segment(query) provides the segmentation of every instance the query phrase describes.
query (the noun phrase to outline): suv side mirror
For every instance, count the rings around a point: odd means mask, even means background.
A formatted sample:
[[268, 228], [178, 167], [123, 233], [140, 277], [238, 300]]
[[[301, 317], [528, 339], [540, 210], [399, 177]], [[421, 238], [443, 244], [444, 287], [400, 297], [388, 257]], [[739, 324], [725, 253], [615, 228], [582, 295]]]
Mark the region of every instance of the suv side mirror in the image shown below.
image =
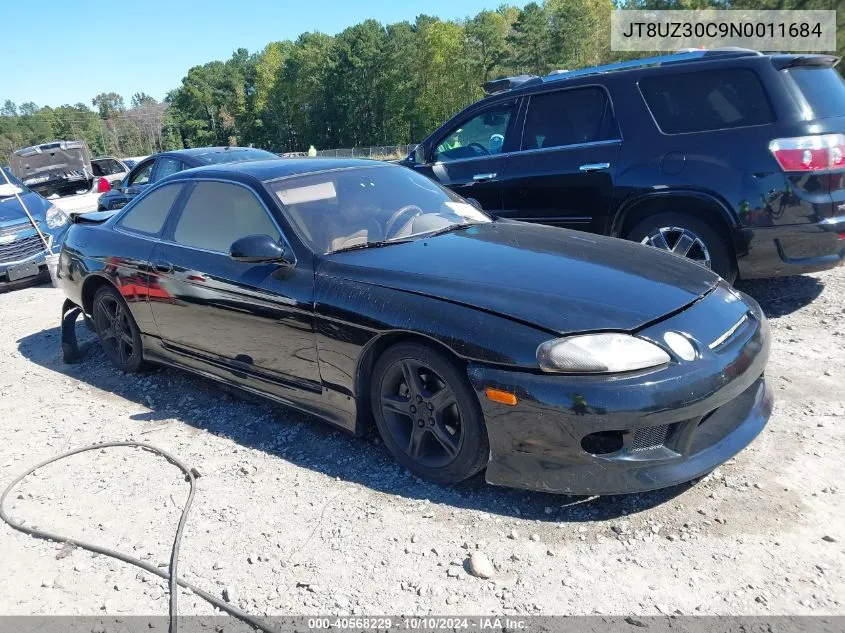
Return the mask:
[[248, 263], [268, 263], [272, 262], [283, 263], [290, 263], [283, 246], [269, 235], [261, 234], [247, 236], [239, 239], [232, 244], [229, 255], [233, 260]]

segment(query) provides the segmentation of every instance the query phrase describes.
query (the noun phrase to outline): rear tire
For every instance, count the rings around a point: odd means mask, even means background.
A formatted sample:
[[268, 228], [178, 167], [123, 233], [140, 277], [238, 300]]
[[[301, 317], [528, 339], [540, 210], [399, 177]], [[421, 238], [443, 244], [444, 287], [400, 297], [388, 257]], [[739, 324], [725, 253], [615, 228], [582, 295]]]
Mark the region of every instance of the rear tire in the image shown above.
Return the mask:
[[381, 437], [398, 462], [419, 477], [439, 483], [453, 484], [472, 476], [485, 467], [489, 458], [489, 446], [484, 418], [477, 398], [465, 374], [456, 362], [438, 350], [416, 343], [400, 343], [386, 350], [378, 360], [374, 368], [370, 395], [372, 411]]
[[105, 285], [95, 292], [92, 315], [95, 328], [104, 352], [115, 367], [121, 371], [131, 373], [140, 371], [143, 366], [143, 355], [140, 331], [123, 298], [113, 286]]
[[648, 216], [632, 228], [625, 237], [626, 239], [658, 247], [673, 253], [672, 247], [683, 250], [690, 244], [690, 240], [701, 240], [691, 246], [685, 257], [703, 264], [706, 257], [712, 270], [731, 283], [736, 279], [737, 274], [728, 239], [704, 220], [677, 212], [664, 212]]

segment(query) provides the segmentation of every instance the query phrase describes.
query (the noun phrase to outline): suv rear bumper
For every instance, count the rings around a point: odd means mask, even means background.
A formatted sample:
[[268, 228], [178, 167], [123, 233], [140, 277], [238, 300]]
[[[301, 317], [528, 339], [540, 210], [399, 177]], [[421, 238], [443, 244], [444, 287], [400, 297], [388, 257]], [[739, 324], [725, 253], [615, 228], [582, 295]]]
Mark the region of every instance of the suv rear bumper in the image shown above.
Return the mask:
[[787, 276], [826, 270], [841, 264], [845, 259], [845, 239], [839, 236], [845, 234], [845, 215], [814, 224], [794, 225], [779, 227], [758, 227], [741, 229], [738, 236], [741, 244], [745, 244], [745, 256], [739, 256], [737, 261], [739, 276], [745, 279], [780, 276]]

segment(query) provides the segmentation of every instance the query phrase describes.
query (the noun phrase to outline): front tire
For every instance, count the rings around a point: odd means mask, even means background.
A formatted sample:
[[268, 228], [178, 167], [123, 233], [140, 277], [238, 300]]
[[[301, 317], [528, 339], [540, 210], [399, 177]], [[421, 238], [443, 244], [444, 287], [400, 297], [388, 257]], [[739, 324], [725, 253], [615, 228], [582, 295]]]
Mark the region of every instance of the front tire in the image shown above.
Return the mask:
[[139, 372], [143, 365], [143, 355], [140, 331], [123, 298], [113, 286], [107, 285], [100, 288], [94, 296], [92, 314], [94, 326], [105, 354], [116, 368], [127, 373]]
[[733, 282], [737, 275], [727, 238], [705, 221], [685, 214], [674, 212], [664, 212], [649, 216], [636, 225], [626, 234], [626, 239], [655, 247], [692, 260], [711, 269], [729, 282]]
[[459, 482], [479, 472], [488, 463], [489, 445], [482, 412], [476, 396], [458, 365], [448, 356], [430, 347], [415, 343], [402, 343], [386, 350], [375, 365], [370, 393], [372, 410], [381, 437], [398, 462], [419, 477], [439, 483], [450, 484]]

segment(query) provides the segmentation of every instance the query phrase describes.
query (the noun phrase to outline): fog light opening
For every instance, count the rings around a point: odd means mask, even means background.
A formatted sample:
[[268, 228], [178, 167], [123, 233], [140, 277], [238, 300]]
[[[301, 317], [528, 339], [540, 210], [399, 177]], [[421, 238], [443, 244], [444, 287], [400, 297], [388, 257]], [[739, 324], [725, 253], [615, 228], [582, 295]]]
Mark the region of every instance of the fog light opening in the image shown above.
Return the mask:
[[617, 452], [623, 448], [623, 431], [602, 431], [600, 432], [592, 433], [582, 438], [581, 442], [581, 446], [584, 451], [594, 455], [603, 455]]

